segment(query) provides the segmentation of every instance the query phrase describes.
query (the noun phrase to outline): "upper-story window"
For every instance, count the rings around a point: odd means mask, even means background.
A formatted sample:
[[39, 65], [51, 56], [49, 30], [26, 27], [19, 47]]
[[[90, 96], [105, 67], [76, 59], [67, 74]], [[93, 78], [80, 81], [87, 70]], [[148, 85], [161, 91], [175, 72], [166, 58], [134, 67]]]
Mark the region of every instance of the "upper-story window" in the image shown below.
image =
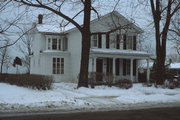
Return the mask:
[[91, 47], [93, 47], [97, 48], [98, 46], [98, 34], [95, 34], [91, 36]]
[[128, 36], [127, 39], [126, 48], [129, 49], [133, 49], [133, 36]]
[[64, 51], [67, 50], [67, 38], [63, 37], [48, 37], [47, 41], [48, 39], [47, 45], [47, 49], [52, 50], [60, 50]]
[[136, 36], [128, 36], [124, 35], [123, 38], [123, 49], [127, 49], [136, 50], [136, 46], [137, 42], [136, 44], [137, 40], [136, 42]]

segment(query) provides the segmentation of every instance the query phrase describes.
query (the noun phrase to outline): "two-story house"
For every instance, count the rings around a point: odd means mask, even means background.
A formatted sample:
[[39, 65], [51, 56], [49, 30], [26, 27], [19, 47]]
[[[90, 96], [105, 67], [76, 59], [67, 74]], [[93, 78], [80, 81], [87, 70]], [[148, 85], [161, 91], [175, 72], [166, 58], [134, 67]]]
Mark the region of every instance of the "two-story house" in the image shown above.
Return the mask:
[[[89, 66], [89, 72], [107, 73], [111, 73], [115, 76], [115, 80], [128, 79], [132, 80], [133, 82], [137, 82], [138, 61], [142, 59], [146, 59], [148, 64], [149, 62], [150, 54], [142, 51], [137, 51], [137, 43], [140, 35], [143, 31], [137, 26], [118, 13], [119, 12], [114, 11], [99, 18], [91, 21], [91, 44]], [[33, 54], [31, 57], [30, 73], [32, 74], [53, 75], [56, 82], [76, 82], [78, 78], [77, 78], [80, 71], [81, 49], [82, 44], [81, 41], [81, 34], [76, 27], [68, 30], [61, 31], [63, 30], [58, 26], [48, 25], [42, 24], [42, 18], [36, 26], [32, 33], [32, 39], [34, 40], [33, 49]], [[149, 80], [149, 71], [147, 76]]]

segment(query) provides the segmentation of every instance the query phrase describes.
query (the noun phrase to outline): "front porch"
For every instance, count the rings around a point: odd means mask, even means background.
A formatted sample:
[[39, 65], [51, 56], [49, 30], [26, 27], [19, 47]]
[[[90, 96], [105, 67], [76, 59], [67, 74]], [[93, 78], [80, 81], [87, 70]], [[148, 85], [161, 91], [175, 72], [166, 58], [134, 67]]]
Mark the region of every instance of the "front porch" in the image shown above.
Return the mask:
[[[149, 69], [149, 62], [150, 56], [151, 54], [144, 52], [140, 51], [128, 50], [107, 49], [91, 49], [90, 56], [89, 68], [89, 72], [95, 72], [99, 74], [103, 74], [107, 75], [112, 74], [113, 76], [113, 82], [124, 79], [128, 79], [132, 81], [133, 82], [138, 82], [138, 68], [139, 60], [144, 59], [148, 60], [147, 61], [148, 68], [147, 73], [147, 80], [149, 81], [150, 70]], [[95, 78], [99, 81], [103, 81], [103, 77], [97, 77]]]

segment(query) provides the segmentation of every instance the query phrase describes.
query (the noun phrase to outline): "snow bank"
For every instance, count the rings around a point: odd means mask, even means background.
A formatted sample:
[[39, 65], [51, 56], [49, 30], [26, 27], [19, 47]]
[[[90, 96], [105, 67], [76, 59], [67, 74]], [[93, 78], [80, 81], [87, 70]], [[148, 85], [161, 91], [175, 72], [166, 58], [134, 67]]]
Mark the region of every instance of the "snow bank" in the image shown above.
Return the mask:
[[126, 90], [127, 89], [122, 89], [115, 87], [100, 86], [96, 86], [95, 89], [86, 88], [82, 88], [76, 89], [77, 84], [69, 83], [55, 83], [52, 90], [44, 91], [34, 90], [26, 88], [20, 87], [15, 86], [3, 83], [0, 83], [0, 112], [15, 111], [24, 111], [53, 110], [57, 109], [66, 110], [75, 110], [79, 109], [84, 111], [85, 109], [98, 110], [102, 110], [102, 108], [107, 109], [116, 109], [121, 107], [125, 104], [127, 108], [129, 105], [144, 104], [150, 104], [155, 103], [153, 104], [165, 103], [176, 102], [180, 103], [180, 89], [167, 89], [151, 87], [144, 87], [140, 84], [134, 84], [133, 88]]

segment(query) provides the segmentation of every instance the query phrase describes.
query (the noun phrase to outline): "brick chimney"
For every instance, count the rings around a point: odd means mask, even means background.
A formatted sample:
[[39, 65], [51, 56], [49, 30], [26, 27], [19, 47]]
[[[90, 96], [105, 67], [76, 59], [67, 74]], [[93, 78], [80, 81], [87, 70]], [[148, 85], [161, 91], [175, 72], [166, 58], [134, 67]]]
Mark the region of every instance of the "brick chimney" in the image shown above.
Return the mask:
[[42, 24], [43, 22], [43, 16], [44, 15], [40, 14], [38, 16], [38, 24]]

